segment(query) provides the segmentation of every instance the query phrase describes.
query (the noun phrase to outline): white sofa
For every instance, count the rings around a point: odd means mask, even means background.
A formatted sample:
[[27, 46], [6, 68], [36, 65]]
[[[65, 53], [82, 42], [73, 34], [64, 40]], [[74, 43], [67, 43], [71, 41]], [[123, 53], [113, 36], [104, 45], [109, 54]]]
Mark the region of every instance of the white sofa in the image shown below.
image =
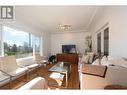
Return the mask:
[[10, 76], [5, 74], [5, 73], [0, 72], [0, 87], [4, 85], [5, 85], [5, 84], [10, 82]]
[[[101, 62], [102, 65], [107, 65], [108, 68], [106, 73], [105, 78], [97, 76], [90, 75], [86, 74], [83, 74], [79, 69], [80, 84], [80, 88], [81, 90], [88, 89], [104, 89], [105, 86], [113, 84], [127, 86], [127, 74], [126, 76], [127, 72], [127, 61], [123, 60], [125, 59], [119, 58], [113, 58], [115, 59], [105, 61], [104, 64]], [[111, 66], [111, 64], [113, 65], [115, 66]], [[81, 66], [82, 65], [78, 66], [81, 67]]]
[[6, 57], [0, 57], [0, 71], [1, 69], [0, 74], [0, 87], [3, 86], [3, 85], [8, 83], [12, 80], [14, 80], [20, 77], [21, 76], [22, 76], [31, 70], [33, 70], [38, 67], [38, 65], [35, 61], [33, 57], [30, 57], [19, 59], [16, 60], [14, 56], [10, 56]]
[[33, 74], [36, 74], [36, 76], [40, 76], [39, 75], [38, 69], [40, 65], [35, 61], [34, 57], [25, 57], [27, 58], [17, 59], [17, 63], [19, 66], [28, 68], [27, 75], [27, 79], [30, 79], [32, 74], [30, 73], [31, 71], [35, 70], [37, 71]]
[[38, 64], [37, 63], [34, 59], [33, 57], [25, 57], [27, 58], [18, 59], [16, 60], [18, 65], [22, 67], [27, 67], [29, 69], [36, 68], [40, 65]]
[[48, 89], [48, 87], [47, 83], [45, 79], [41, 77], [38, 77], [34, 79], [27, 83], [23, 86], [18, 89], [19, 90], [41, 90]]
[[0, 75], [0, 86], [2, 86], [7, 83], [10, 82], [15, 79], [18, 78], [23, 75], [26, 74], [26, 73], [28, 69], [26, 67], [22, 67], [18, 66], [16, 60], [14, 56], [8, 56], [4, 57], [0, 57], [0, 72], [1, 70]]

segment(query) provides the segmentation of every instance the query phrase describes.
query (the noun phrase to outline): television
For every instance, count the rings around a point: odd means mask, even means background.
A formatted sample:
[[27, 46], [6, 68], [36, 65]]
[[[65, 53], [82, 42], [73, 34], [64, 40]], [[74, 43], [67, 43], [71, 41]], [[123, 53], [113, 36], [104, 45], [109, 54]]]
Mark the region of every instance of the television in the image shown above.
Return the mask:
[[62, 53], [76, 53], [76, 45], [62, 45]]

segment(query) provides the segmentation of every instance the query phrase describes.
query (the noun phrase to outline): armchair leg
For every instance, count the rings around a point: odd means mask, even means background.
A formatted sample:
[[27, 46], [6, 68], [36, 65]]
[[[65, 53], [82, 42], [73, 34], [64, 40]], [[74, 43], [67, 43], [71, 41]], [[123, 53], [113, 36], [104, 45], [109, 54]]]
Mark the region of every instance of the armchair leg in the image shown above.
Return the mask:
[[37, 72], [37, 76], [40, 76], [40, 69], [41, 67], [36, 68], [38, 69]]
[[26, 74], [26, 79], [28, 82], [30, 78], [30, 74], [29, 70]]
[[10, 77], [9, 88], [10, 89], [12, 89], [13, 85], [12, 84], [12, 77]]
[[29, 81], [28, 80], [28, 72], [26, 70], [25, 77], [25, 82]]
[[41, 67], [37, 67], [36, 70], [37, 76], [41, 75], [39, 73], [39, 68]]

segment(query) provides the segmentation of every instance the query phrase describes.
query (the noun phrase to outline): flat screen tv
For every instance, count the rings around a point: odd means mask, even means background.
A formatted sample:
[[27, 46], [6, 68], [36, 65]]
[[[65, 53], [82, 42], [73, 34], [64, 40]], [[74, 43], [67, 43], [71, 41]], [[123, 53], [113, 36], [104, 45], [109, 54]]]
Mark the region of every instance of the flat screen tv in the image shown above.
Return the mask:
[[76, 45], [62, 45], [62, 53], [76, 53]]

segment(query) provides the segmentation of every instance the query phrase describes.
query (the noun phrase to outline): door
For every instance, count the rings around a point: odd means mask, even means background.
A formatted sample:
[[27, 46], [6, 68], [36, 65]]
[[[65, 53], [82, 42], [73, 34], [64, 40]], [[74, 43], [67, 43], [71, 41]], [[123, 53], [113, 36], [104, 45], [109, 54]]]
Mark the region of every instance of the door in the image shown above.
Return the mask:
[[97, 36], [97, 52], [100, 53], [101, 53], [101, 33], [98, 33]]
[[106, 28], [104, 31], [104, 55], [108, 55], [109, 53], [109, 28]]

